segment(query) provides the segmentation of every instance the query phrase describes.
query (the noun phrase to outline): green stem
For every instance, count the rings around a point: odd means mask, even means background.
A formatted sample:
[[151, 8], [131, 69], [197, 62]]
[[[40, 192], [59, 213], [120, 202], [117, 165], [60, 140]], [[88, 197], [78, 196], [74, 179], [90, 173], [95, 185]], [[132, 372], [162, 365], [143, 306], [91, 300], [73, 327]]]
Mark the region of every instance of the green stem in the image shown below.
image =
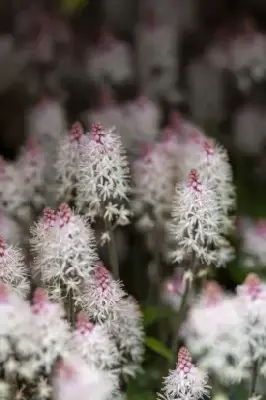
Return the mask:
[[108, 247], [109, 261], [111, 266], [113, 277], [114, 279], [119, 280], [119, 265], [117, 253], [116, 248], [115, 237], [114, 232], [110, 223], [110, 222], [105, 220], [105, 225], [110, 237], [110, 239], [108, 242]]
[[251, 398], [254, 394], [255, 395], [256, 388], [256, 384], [258, 375], [258, 361], [256, 361], [253, 363], [253, 367], [252, 370], [250, 384], [249, 395]]

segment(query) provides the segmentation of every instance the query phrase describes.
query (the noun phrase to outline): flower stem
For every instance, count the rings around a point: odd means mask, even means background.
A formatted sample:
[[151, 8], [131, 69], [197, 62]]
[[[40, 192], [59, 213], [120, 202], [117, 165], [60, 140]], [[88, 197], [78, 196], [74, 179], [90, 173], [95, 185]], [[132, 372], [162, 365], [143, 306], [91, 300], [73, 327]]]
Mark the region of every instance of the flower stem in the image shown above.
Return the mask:
[[250, 386], [249, 393], [249, 397], [253, 397], [251, 396], [255, 395], [256, 385], [258, 374], [258, 361], [255, 361], [253, 364], [253, 366], [251, 374]]
[[72, 328], [75, 324], [75, 311], [73, 295], [72, 290], [69, 290], [68, 294], [67, 295], [67, 305], [66, 303], [67, 311], [67, 318]]
[[119, 280], [119, 265], [117, 253], [116, 248], [115, 237], [114, 232], [109, 221], [105, 220], [105, 225], [110, 237], [110, 239], [108, 242], [108, 247], [109, 261], [111, 266], [113, 277], [114, 279]]

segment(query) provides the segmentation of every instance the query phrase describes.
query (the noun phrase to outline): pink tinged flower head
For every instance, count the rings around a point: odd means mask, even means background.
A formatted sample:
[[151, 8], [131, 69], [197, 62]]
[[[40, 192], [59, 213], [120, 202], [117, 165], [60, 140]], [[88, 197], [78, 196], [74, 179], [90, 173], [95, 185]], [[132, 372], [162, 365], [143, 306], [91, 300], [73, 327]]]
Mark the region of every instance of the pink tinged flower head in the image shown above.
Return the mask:
[[59, 224], [60, 228], [62, 228], [67, 225], [70, 221], [72, 216], [72, 212], [69, 206], [65, 203], [64, 203], [60, 205], [56, 216]]
[[262, 284], [261, 280], [258, 275], [254, 273], [249, 273], [244, 282], [244, 284], [246, 288], [247, 294], [253, 299], [251, 300], [255, 300], [259, 297], [263, 290]]
[[259, 236], [263, 238], [266, 238], [266, 220], [264, 219], [262, 219], [258, 221], [256, 227], [256, 231], [258, 235]]
[[202, 186], [201, 182], [199, 178], [199, 174], [197, 170], [192, 168], [189, 174], [189, 179], [188, 186], [194, 191], [200, 193], [202, 192]]
[[92, 138], [96, 143], [103, 144], [103, 142], [102, 141], [105, 135], [105, 133], [104, 129], [102, 125], [98, 123], [93, 123], [91, 128], [91, 132]]
[[91, 323], [85, 313], [81, 311], [77, 316], [76, 325], [76, 329], [80, 334], [84, 335], [84, 334], [92, 332], [92, 331], [95, 326], [92, 322]]
[[43, 211], [43, 221], [45, 229], [46, 230], [47, 230], [52, 227], [53, 227], [56, 221], [56, 215], [54, 210], [48, 207], [46, 207]]
[[204, 298], [207, 306], [211, 306], [215, 305], [221, 301], [223, 297], [223, 292], [221, 286], [215, 281], [207, 281], [204, 288]]
[[110, 286], [112, 279], [111, 273], [109, 272], [102, 262], [100, 262], [95, 266], [94, 271], [96, 282], [97, 287], [100, 291], [104, 292]]
[[84, 129], [82, 125], [78, 120], [77, 122], [73, 123], [73, 124], [69, 133], [69, 138], [71, 143], [77, 142], [75, 143], [80, 143], [82, 136], [83, 138], [84, 133]]
[[189, 352], [186, 347], [181, 347], [178, 353], [178, 357], [177, 364], [176, 368], [178, 373], [188, 374], [191, 370], [193, 365], [192, 363], [192, 359]]

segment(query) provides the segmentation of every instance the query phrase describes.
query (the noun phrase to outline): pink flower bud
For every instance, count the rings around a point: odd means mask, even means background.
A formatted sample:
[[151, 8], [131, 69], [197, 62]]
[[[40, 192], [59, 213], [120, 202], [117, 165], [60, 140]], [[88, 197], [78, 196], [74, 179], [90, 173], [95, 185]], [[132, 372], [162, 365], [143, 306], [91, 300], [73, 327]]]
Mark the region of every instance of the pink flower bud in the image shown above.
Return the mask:
[[185, 373], [185, 374], [190, 372], [192, 367], [192, 359], [189, 352], [186, 347], [181, 347], [178, 353], [177, 370], [178, 373], [182, 372]]
[[73, 124], [70, 131], [70, 142], [80, 142], [80, 140], [84, 134], [84, 130], [82, 124], [78, 121], [74, 123]]

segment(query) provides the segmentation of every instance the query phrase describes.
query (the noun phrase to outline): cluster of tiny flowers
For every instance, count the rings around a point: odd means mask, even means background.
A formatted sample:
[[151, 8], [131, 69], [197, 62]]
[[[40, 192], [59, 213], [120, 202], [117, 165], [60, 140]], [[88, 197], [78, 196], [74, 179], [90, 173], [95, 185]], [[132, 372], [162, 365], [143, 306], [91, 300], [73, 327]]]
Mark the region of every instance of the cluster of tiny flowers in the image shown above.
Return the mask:
[[75, 122], [72, 126], [68, 136], [64, 137], [59, 144], [58, 156], [56, 165], [56, 169], [60, 186], [60, 190], [59, 197], [63, 196], [71, 196], [72, 192], [76, 189], [77, 175], [77, 168], [80, 160], [80, 156], [82, 151], [83, 146], [88, 139], [81, 124], [79, 122]]
[[151, 231], [157, 223], [161, 225], [164, 223], [166, 216], [170, 214], [175, 185], [177, 181], [177, 175], [174, 163], [175, 158], [169, 156], [166, 145], [167, 141], [153, 145], [146, 145], [144, 148], [144, 153], [142, 157], [135, 160], [132, 167], [132, 173], [134, 198], [132, 202], [132, 208], [135, 215], [138, 219], [137, 225], [139, 229], [145, 232]]
[[210, 248], [218, 246], [220, 237], [219, 233], [220, 221], [220, 217], [219, 210], [216, 199], [215, 192], [209, 188], [201, 178], [197, 170], [193, 169], [190, 172], [188, 182], [181, 183], [177, 185], [175, 198], [173, 203], [172, 220], [170, 224], [170, 234], [174, 241], [178, 246], [173, 252], [172, 256], [175, 262], [180, 262], [185, 259], [191, 259], [195, 254], [196, 260], [210, 264], [216, 262], [216, 252]]
[[90, 280], [93, 267], [98, 258], [95, 247], [95, 241], [93, 232], [90, 227], [84, 219], [78, 215], [75, 215], [66, 204], [62, 204], [59, 208], [54, 219], [54, 214], [50, 212], [45, 214], [41, 221], [36, 225], [33, 233], [38, 234], [34, 239], [34, 249], [37, 254], [35, 258], [33, 267], [36, 275], [40, 274], [43, 285], [49, 289], [49, 295], [54, 298], [62, 298], [72, 291], [74, 296], [77, 295], [77, 299], [80, 292], [79, 288], [83, 282]]
[[0, 281], [17, 291], [20, 296], [25, 297], [28, 295], [30, 288], [29, 276], [29, 272], [25, 264], [23, 253], [19, 248], [8, 245], [2, 237], [0, 237]]
[[22, 221], [28, 223], [30, 218], [30, 211], [29, 202], [27, 197], [25, 188], [24, 183], [24, 178], [23, 171], [14, 163], [9, 162], [5, 161], [1, 156], [0, 159], [0, 207], [6, 215], [11, 217], [16, 220]]
[[90, 139], [83, 147], [77, 171], [77, 199], [79, 207], [85, 210], [87, 216], [92, 219], [99, 216], [112, 223], [116, 222], [116, 225], [126, 225], [129, 221], [129, 212], [122, 203], [127, 200], [129, 189], [129, 168], [124, 149], [120, 138], [114, 128], [110, 129], [105, 129], [99, 124], [92, 124]]
[[262, 219], [257, 221], [253, 221], [250, 219], [241, 219], [239, 225], [240, 231], [240, 235], [242, 239], [242, 244], [241, 248], [242, 252], [242, 257], [243, 265], [248, 268], [257, 267], [262, 267], [266, 266], [266, 220]]
[[135, 376], [139, 369], [142, 360], [143, 352], [143, 334], [141, 314], [137, 304], [133, 298], [129, 297], [123, 289], [120, 282], [114, 280], [109, 272], [102, 263], [98, 263], [94, 268], [93, 273], [93, 279], [84, 287], [82, 301], [82, 306], [93, 321], [107, 328], [108, 333], [117, 346], [119, 353], [119, 365], [120, 371], [125, 377], [130, 376]]
[[254, 363], [258, 363], [258, 375], [265, 376], [266, 367], [265, 339], [266, 341], [265, 326], [265, 313], [266, 287], [255, 274], [249, 274], [242, 285], [237, 288], [237, 292], [235, 296], [226, 295], [216, 282], [209, 282], [202, 296], [193, 306], [183, 327], [183, 336], [189, 349], [200, 359], [200, 364], [203, 369], [215, 375], [222, 383], [229, 384], [243, 380], [249, 379]]
[[210, 388], [207, 384], [208, 378], [206, 374], [201, 370], [197, 367], [193, 365], [191, 357], [188, 351], [185, 347], [179, 349], [177, 365], [175, 370], [170, 370], [168, 376], [164, 380], [164, 385], [162, 391], [162, 393], [158, 395], [158, 399], [165, 400], [196, 400], [204, 397], [209, 395]]
[[40, 151], [37, 144], [34, 139], [30, 137], [22, 150], [19, 158], [17, 164], [17, 168], [23, 171], [24, 178], [23, 182], [26, 193], [27, 198], [29, 198], [33, 207], [38, 211], [43, 205], [45, 201], [44, 197], [45, 171], [45, 161], [43, 155]]

